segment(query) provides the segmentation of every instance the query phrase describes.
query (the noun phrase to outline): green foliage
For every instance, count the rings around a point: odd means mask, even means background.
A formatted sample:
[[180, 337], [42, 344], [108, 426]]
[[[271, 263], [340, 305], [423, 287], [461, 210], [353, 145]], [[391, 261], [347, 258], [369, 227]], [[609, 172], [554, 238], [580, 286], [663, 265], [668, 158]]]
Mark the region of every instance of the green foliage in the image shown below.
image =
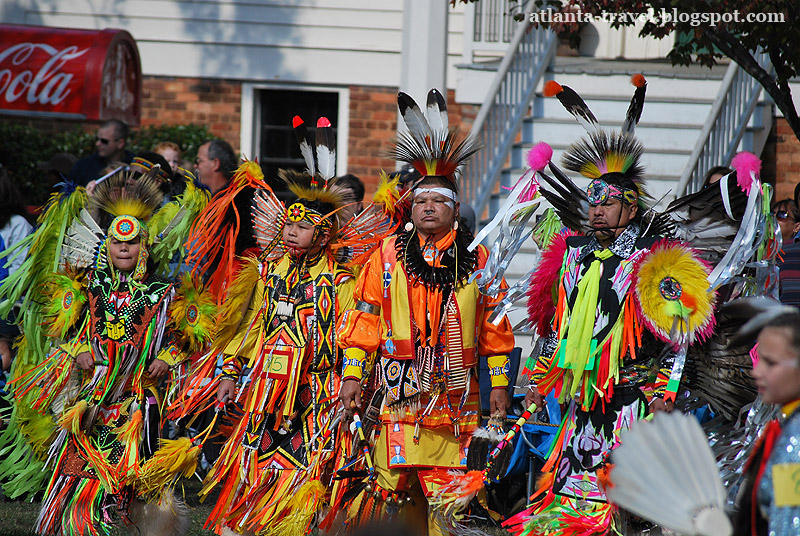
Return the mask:
[[[8, 171], [20, 190], [26, 204], [39, 205], [45, 203], [51, 191], [52, 185], [46, 181], [45, 174], [37, 167], [40, 163], [48, 161], [56, 153], [68, 153], [82, 158], [94, 152], [95, 130], [87, 132], [78, 126], [71, 130], [55, 134], [41, 131], [35, 127], [11, 122], [7, 120], [0, 120], [0, 162]], [[198, 148], [205, 140], [213, 138], [206, 125], [160, 125], [141, 128], [131, 133], [126, 147], [133, 152], [149, 151], [161, 141], [172, 141], [181, 148], [184, 159], [194, 162]]]

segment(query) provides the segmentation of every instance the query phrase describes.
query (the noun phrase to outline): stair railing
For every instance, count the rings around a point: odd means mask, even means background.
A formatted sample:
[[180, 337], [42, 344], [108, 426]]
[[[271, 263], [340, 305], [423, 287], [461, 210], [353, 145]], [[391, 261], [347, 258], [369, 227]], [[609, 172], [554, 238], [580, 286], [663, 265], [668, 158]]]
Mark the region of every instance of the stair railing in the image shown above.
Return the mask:
[[[736, 151], [758, 102], [762, 87], [756, 80], [736, 63], [731, 62], [726, 72], [711, 109], [676, 188], [676, 197], [699, 190], [702, 186], [705, 174], [713, 167], [719, 165], [728, 165]], [[758, 54], [756, 58], [759, 64], [769, 71], [773, 70], [766, 54]]]
[[[541, 28], [534, 28], [527, 20], [518, 23], [515, 33], [501, 62], [492, 84], [472, 126], [471, 135], [477, 139], [483, 147], [472, 159], [464, 171], [462, 182], [462, 195], [475, 211], [479, 221], [484, 218], [484, 212], [500, 178], [501, 172], [508, 158], [509, 152], [519, 132], [523, 120], [527, 113], [536, 88], [550, 64], [557, 48], [557, 39], [554, 32]], [[528, 2], [522, 13], [531, 12], [533, 2]]]

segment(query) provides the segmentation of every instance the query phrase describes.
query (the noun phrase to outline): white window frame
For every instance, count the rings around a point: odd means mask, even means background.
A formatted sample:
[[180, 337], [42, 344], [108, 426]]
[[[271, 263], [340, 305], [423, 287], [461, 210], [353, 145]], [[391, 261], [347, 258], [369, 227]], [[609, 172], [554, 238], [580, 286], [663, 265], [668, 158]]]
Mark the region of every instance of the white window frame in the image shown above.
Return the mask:
[[[241, 90], [240, 143], [241, 153], [249, 159], [260, 158], [260, 139], [261, 131], [257, 123], [261, 115], [260, 100], [255, 97], [256, 93], [261, 90], [293, 90], [315, 92], [338, 93], [338, 124], [333, 126], [337, 129], [336, 158], [336, 172], [339, 176], [347, 173], [349, 137], [349, 124], [350, 92], [348, 87], [288, 84], [264, 83], [243, 82]], [[309, 124], [315, 124], [318, 118], [302, 118]]]

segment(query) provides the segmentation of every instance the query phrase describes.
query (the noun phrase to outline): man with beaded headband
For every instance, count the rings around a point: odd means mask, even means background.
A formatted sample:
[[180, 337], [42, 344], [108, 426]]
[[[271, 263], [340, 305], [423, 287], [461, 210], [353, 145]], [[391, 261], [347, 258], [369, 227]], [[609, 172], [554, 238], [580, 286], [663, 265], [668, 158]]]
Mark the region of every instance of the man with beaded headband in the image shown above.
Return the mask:
[[[346, 409], [364, 409], [361, 390], [373, 377], [385, 397], [374, 446], [375, 479], [349, 509], [355, 523], [396, 514], [400, 505], [400, 515], [429, 534], [440, 533], [441, 527], [428, 512], [426, 496], [430, 496], [437, 484], [431, 478], [437, 469], [463, 469], [466, 465], [466, 450], [480, 419], [479, 390], [474, 370], [480, 356], [487, 356], [492, 377], [491, 413], [504, 418], [508, 403], [508, 355], [515, 344], [509, 320], [505, 319], [496, 326], [488, 321], [497, 299], [483, 295], [469, 277], [486, 263], [487, 251], [482, 246], [472, 253], [467, 248], [473, 236], [458, 225], [458, 190], [456, 180], [459, 166], [478, 149], [468, 139], [456, 144], [456, 132], [448, 128], [446, 106], [442, 95], [434, 89], [428, 94], [427, 119], [410, 96], [400, 92], [397, 102], [410, 132], [400, 135], [393, 156], [412, 165], [423, 176], [412, 188], [411, 222], [396, 236], [385, 239], [368, 260], [356, 284], [356, 308], [347, 312], [339, 329], [339, 344], [345, 351], [342, 388], [339, 395]], [[381, 352], [372, 371], [367, 356], [377, 351]]]
[[[235, 402], [242, 412], [227, 416], [233, 431], [206, 477], [201, 497], [220, 485], [220, 495], [207, 523], [226, 533], [306, 535], [327, 495], [332, 476], [330, 468], [335, 446], [334, 424], [341, 363], [335, 328], [344, 311], [352, 308], [354, 280], [350, 271], [336, 261], [332, 241], [338, 233], [336, 210], [342, 205], [334, 183], [335, 145], [331, 126], [327, 119], [319, 118], [316, 131], [317, 143], [315, 160], [302, 119], [296, 117], [294, 121], [307, 167], [306, 171], [280, 170], [279, 176], [296, 198], [285, 206], [267, 186], [257, 191], [253, 203], [253, 227], [260, 252], [256, 258], [244, 258], [236, 278], [228, 285], [217, 336], [208, 355], [200, 361], [188, 382], [184, 399], [174, 407], [182, 416], [202, 411], [209, 394], [215, 392], [218, 406]], [[245, 162], [236, 173], [247, 176], [247, 182], [265, 184], [257, 163]], [[219, 355], [225, 361], [220, 375], [214, 372]]]
[[[647, 211], [640, 161], [643, 149], [632, 133], [644, 105], [644, 79], [639, 75], [633, 79], [637, 88], [621, 133], [601, 130], [590, 110], [572, 89], [550, 82], [547, 93], [556, 96], [590, 133], [570, 147], [563, 157], [565, 167], [591, 179], [585, 192], [573, 191], [574, 185], [553, 163], [549, 163], [556, 180], [539, 173], [552, 189], [543, 186], [541, 192], [563, 218], [579, 219], [583, 235], [565, 231], [552, 238], [529, 282], [528, 309], [531, 320], [544, 340], [539, 356], [532, 356], [525, 370], [532, 380], [526, 401], [543, 408], [543, 396], [553, 392], [561, 404], [569, 404], [543, 471], [546, 475], [533, 497], [534, 505], [506, 522], [516, 534], [567, 534], [580, 525], [590, 534], [604, 534], [613, 529], [614, 517], [600, 482], [609, 452], [617, 444], [619, 431], [653, 410], [672, 410], [683, 362], [674, 365], [676, 353], [657, 338], [642, 310], [641, 286], [653, 282], [648, 270], [665, 263], [653, 255], [664, 252], [689, 253], [689, 249], [658, 242], [660, 237], [650, 235], [642, 214]], [[687, 314], [693, 307], [711, 316], [713, 296], [706, 292], [707, 282], [703, 264], [696, 260], [680, 277], [686, 288], [681, 299], [681, 284], [671, 276], [655, 281], [661, 292], [657, 306]], [[688, 306], [689, 297], [698, 298]]]

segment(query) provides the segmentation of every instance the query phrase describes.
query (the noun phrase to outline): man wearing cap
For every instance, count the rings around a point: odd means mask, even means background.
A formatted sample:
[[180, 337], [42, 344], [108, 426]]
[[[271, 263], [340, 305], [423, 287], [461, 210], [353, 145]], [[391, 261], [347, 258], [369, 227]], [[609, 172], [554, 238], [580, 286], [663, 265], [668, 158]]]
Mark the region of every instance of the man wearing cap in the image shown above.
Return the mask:
[[132, 161], [134, 154], [125, 149], [129, 129], [127, 124], [113, 118], [101, 124], [97, 132], [95, 142], [96, 152], [77, 161], [68, 174], [68, 179], [82, 186], [86, 186], [91, 181], [100, 178], [104, 169], [113, 162], [122, 162], [128, 164]]

